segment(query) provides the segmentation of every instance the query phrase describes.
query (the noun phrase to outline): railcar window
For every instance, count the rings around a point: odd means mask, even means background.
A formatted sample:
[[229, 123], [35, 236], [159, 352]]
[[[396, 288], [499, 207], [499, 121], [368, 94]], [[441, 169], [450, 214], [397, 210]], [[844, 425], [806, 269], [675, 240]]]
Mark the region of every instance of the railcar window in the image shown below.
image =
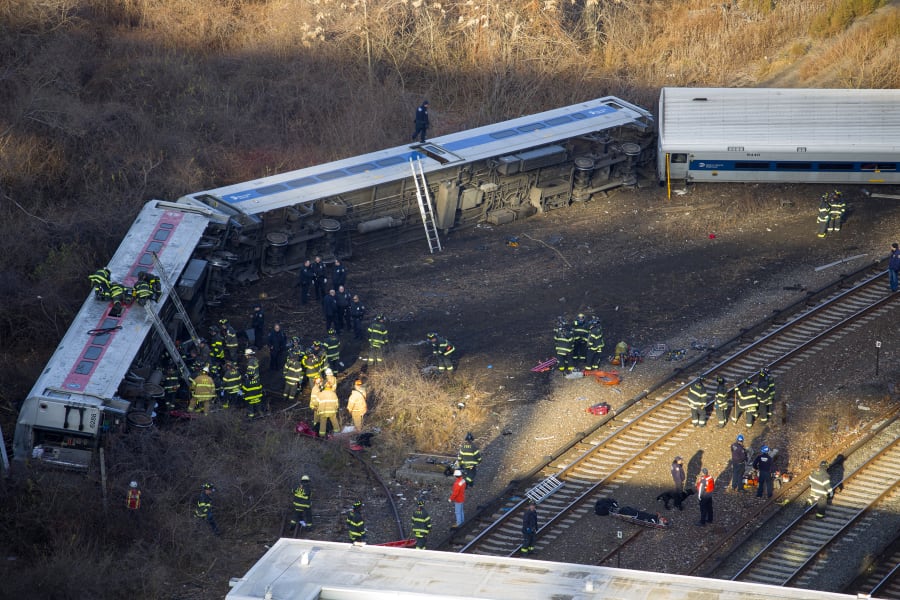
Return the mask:
[[897, 167], [896, 163], [865, 163], [861, 165], [861, 170], [866, 171], [895, 171]]
[[769, 170], [770, 167], [768, 162], [760, 161], [742, 161], [738, 162], [735, 162], [735, 169], [740, 170]]
[[490, 137], [497, 139], [502, 139], [520, 134], [518, 131], [511, 129], [506, 130], [490, 133]]
[[518, 128], [519, 131], [524, 132], [530, 132], [541, 129], [546, 128], [546, 125], [542, 122], [538, 122], [530, 124]]
[[392, 157], [376, 161], [376, 164], [382, 167], [386, 167], [391, 166], [405, 162], [404, 158], [400, 156]]
[[675, 163], [687, 163], [687, 154], [685, 153], [670, 154], [670, 162], [674, 164]]
[[302, 187], [316, 183], [318, 181], [312, 177], [305, 177], [303, 178], [297, 179], [285, 182], [285, 185], [294, 188]]
[[266, 195], [281, 192], [287, 189], [284, 185], [279, 183], [279, 184], [272, 185], [259, 188], [256, 190], [258, 194], [262, 195]]
[[376, 169], [376, 165], [372, 163], [365, 163], [357, 165], [346, 168], [351, 173], [356, 174], [363, 173], [367, 171]]
[[74, 370], [75, 374], [85, 375], [90, 373], [94, 366], [95, 362], [93, 361], [79, 361]]
[[343, 170], [336, 170], [328, 172], [317, 175], [321, 181], [329, 181], [345, 177], [349, 174]]
[[556, 117], [547, 121], [548, 125], [555, 126], [570, 122], [574, 119], [566, 114], [562, 116]]
[[94, 346], [90, 346], [84, 351], [83, 358], [87, 360], [98, 360], [102, 352], [102, 347]]
[[819, 163], [818, 166], [819, 170], [826, 171], [850, 171], [854, 170], [854, 165], [851, 163], [845, 163], [830, 162], [826, 163]]
[[161, 228], [154, 233], [153, 239], [157, 241], [162, 242], [167, 240], [172, 230], [163, 229]]
[[812, 164], [807, 162], [776, 162], [776, 169], [781, 170], [809, 170], [812, 168]]

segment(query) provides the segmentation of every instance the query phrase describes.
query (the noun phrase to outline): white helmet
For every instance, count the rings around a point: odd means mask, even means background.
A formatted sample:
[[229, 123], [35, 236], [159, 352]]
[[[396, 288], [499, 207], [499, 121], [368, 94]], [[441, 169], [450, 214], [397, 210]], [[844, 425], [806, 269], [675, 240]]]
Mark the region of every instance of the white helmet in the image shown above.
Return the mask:
[[462, 472], [460, 469], [456, 469], [453, 474], [454, 474], [455, 477], [460, 477], [462, 476]]
[[136, 481], [131, 481], [129, 485], [131, 489], [132, 488], [137, 488], [138, 486], [138, 482]]
[[333, 375], [333, 372], [331, 368], [326, 368], [325, 370], [325, 374], [329, 376]]

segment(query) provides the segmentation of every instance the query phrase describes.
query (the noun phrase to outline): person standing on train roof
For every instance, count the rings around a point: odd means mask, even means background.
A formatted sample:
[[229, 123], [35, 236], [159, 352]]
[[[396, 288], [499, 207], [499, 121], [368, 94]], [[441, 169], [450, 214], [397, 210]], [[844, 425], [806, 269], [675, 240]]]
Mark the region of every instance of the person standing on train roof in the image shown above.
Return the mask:
[[415, 117], [415, 130], [412, 136], [412, 141], [415, 142], [417, 137], [419, 137], [420, 144], [426, 142], [426, 133], [430, 125], [430, 121], [428, 111], [429, 103], [426, 99], [416, 110]]

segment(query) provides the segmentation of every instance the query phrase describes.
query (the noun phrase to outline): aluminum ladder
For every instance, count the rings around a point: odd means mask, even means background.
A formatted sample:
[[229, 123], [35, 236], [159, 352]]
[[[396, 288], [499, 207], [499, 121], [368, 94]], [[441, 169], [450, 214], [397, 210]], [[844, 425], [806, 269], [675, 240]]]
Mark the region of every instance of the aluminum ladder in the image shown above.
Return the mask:
[[[424, 228], [429, 247], [431, 253], [442, 250], [441, 244], [438, 231], [434, 217], [434, 212], [430, 195], [422, 166], [421, 159], [416, 159], [415, 164], [411, 158], [410, 163], [414, 181], [416, 186], [416, 195]], [[418, 165], [418, 172], [415, 170]]]
[[550, 476], [526, 492], [526, 497], [530, 500], [537, 504], [551, 495], [564, 486], [564, 483], [560, 481], [554, 476]]
[[200, 339], [177, 292], [171, 283], [156, 252], [151, 252], [154, 266], [163, 288], [169, 295], [189, 334], [196, 348], [200, 346]]
[[191, 381], [191, 374], [166, 328], [155, 311], [153, 306], [149, 302], [142, 305], [149, 317], [156, 331], [166, 348], [171, 358], [178, 368], [184, 382], [190, 387]]

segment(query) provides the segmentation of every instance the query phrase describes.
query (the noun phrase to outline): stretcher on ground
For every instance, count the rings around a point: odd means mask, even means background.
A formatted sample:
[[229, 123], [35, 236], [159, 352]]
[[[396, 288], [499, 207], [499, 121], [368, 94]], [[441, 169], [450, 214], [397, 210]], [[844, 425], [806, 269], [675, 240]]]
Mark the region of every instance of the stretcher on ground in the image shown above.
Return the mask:
[[631, 507], [622, 507], [610, 511], [609, 515], [624, 521], [647, 527], [659, 529], [667, 529], [669, 526], [669, 520], [658, 513], [652, 513], [635, 509]]

